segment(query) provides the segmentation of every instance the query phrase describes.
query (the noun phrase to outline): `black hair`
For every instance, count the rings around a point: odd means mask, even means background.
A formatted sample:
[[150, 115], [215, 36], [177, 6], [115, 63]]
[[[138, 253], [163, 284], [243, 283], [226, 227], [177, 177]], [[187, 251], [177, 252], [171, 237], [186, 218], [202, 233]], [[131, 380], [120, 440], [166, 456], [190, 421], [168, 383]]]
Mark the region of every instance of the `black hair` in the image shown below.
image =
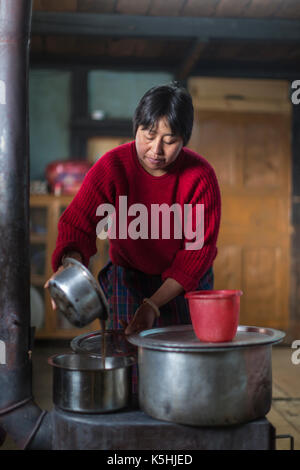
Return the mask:
[[173, 134], [182, 137], [183, 141], [183, 145], [186, 145], [190, 138], [192, 131], [194, 115], [194, 110], [191, 96], [187, 90], [175, 83], [173, 84], [153, 87], [142, 97], [135, 111], [133, 119], [133, 132], [135, 137], [139, 125], [146, 129], [152, 129], [160, 118], [166, 117]]

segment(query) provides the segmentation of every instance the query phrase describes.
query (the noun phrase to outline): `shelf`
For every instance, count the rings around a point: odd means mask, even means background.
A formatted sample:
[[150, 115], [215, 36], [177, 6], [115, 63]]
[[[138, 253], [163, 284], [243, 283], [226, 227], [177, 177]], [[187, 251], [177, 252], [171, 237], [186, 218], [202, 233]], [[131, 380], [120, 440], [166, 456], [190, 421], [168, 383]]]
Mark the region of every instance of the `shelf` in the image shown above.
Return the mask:
[[98, 120], [87, 118], [77, 118], [72, 121], [71, 125], [72, 129], [85, 135], [86, 136], [94, 136], [127, 137], [132, 138], [133, 131], [132, 126], [132, 121], [129, 119], [108, 119]]
[[85, 328], [80, 329], [72, 328], [65, 328], [57, 329], [54, 334], [52, 330], [48, 330], [45, 328], [38, 329], [35, 334], [36, 338], [41, 339], [50, 339], [56, 337], [54, 338], [63, 339], [73, 339], [73, 338], [82, 334], [87, 333], [92, 331], [96, 331], [100, 329], [99, 322], [95, 321], [87, 327]]
[[49, 193], [45, 194], [31, 194], [30, 197], [30, 206], [33, 207], [45, 208], [48, 209], [48, 207], [54, 205], [52, 204], [56, 203], [62, 206], [67, 206], [71, 201], [74, 197], [74, 195], [68, 195], [64, 194], [57, 196], [53, 194]]
[[[51, 263], [51, 258], [56, 244], [58, 220], [62, 212], [70, 203], [74, 196], [70, 195], [66, 195], [56, 196], [52, 194], [47, 194], [37, 195], [31, 194], [30, 199], [30, 204], [31, 214], [34, 214], [34, 220], [31, 219], [32, 223], [31, 228], [38, 227], [46, 228], [48, 233], [31, 231], [30, 237], [31, 249], [31, 275], [30, 277], [31, 285], [38, 289], [43, 301], [45, 314], [44, 321], [44, 325], [36, 330], [36, 337], [42, 339], [51, 339], [55, 338], [70, 339], [83, 333], [99, 329], [99, 321], [96, 321], [82, 329], [78, 329], [69, 324], [62, 325], [58, 313], [53, 311], [48, 290], [43, 288], [45, 283], [53, 274]], [[107, 260], [100, 256], [94, 258], [96, 274], [103, 267]], [[105, 249], [101, 248], [101, 252], [106, 253]]]

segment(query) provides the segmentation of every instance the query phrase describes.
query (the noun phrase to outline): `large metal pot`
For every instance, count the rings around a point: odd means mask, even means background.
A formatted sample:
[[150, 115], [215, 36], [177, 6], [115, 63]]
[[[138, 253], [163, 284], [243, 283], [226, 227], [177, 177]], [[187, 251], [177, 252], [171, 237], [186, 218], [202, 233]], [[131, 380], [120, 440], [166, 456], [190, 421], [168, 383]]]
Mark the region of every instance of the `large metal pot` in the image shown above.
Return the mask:
[[150, 329], [129, 337], [129, 341], [138, 347], [139, 383], [139, 403], [144, 412], [157, 419], [175, 422], [181, 424], [201, 426], [220, 426], [237, 424], [250, 421], [265, 416], [270, 409], [272, 394], [271, 346], [284, 338], [284, 333], [274, 329], [240, 326], [234, 341], [223, 343], [205, 343], [198, 340], [191, 325], [183, 325], [164, 328]]
[[79, 354], [69, 353], [67, 354], [58, 354], [53, 356], [48, 359], [49, 364], [53, 367], [53, 400], [55, 405], [62, 409], [67, 411], [87, 413], [101, 413], [113, 411], [126, 407], [130, 404], [131, 394], [131, 374], [132, 366], [135, 361], [132, 357], [105, 357], [105, 368], [103, 368], [101, 358], [85, 354]]

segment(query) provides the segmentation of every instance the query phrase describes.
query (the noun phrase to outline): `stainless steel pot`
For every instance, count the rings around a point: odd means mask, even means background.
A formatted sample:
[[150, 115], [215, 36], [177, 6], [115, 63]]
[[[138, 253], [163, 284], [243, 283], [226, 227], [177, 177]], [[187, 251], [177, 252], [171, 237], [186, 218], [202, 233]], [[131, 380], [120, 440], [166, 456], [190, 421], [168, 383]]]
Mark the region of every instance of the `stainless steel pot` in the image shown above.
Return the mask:
[[82, 327], [90, 323], [97, 318], [106, 320], [108, 316], [108, 305], [104, 294], [99, 284], [89, 271], [83, 264], [72, 258], [66, 258], [63, 263], [64, 269], [49, 281], [49, 291], [51, 296], [55, 302], [58, 309], [75, 327]]
[[139, 403], [144, 412], [157, 419], [175, 422], [181, 424], [201, 426], [220, 426], [237, 424], [250, 421], [265, 416], [270, 409], [272, 394], [272, 381], [271, 348], [273, 344], [282, 340], [285, 334], [277, 330], [257, 327], [240, 326], [233, 341], [225, 343], [203, 343], [198, 340], [190, 324], [165, 328], [150, 329], [129, 337], [129, 341], [138, 347], [139, 383]]
[[129, 357], [106, 357], [105, 362], [105, 369], [103, 369], [102, 362], [99, 357], [83, 354], [84, 355], [70, 353], [66, 354], [58, 354], [53, 356], [48, 359], [48, 363], [53, 367], [53, 400], [55, 405], [62, 409], [67, 411], [87, 413], [103, 413], [117, 410], [125, 407], [129, 405], [131, 396], [131, 374], [132, 366], [135, 362], [133, 358]]

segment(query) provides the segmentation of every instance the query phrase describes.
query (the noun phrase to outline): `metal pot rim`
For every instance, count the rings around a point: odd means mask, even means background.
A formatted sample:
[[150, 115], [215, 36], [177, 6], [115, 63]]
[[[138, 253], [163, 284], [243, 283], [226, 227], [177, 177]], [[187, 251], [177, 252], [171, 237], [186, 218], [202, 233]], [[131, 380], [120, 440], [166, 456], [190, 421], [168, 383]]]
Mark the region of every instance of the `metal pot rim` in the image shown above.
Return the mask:
[[226, 299], [232, 297], [240, 296], [244, 293], [240, 290], [205, 290], [203, 291], [193, 291], [186, 293], [184, 297], [188, 299], [220, 299]]
[[[139, 347], [157, 350], [175, 352], [194, 352], [198, 353], [207, 352], [217, 352], [234, 350], [246, 348], [271, 345], [282, 341], [286, 334], [279, 330], [261, 327], [240, 325], [236, 336], [232, 341], [219, 343], [207, 343], [199, 341], [193, 333], [193, 326], [191, 325], [178, 325], [174, 326], [150, 329], [129, 336], [128, 341], [132, 344]], [[155, 335], [164, 334], [178, 334], [178, 339], [174, 340], [167, 340], [164, 338], [155, 337]], [[180, 333], [189, 337], [191, 342], [180, 342]]]
[[[108, 371], [130, 367], [136, 363], [136, 359], [131, 356], [124, 356], [124, 364], [119, 366], [106, 368], [104, 369], [100, 367], [96, 368], [91, 365], [90, 367], [88, 366], [65, 366], [67, 365], [57, 363], [55, 360], [62, 356], [83, 357], [85, 360], [90, 357], [91, 359], [100, 364], [101, 360], [98, 356], [91, 354], [79, 354], [72, 352], [68, 353], [58, 353], [49, 357], [48, 360], [48, 364], [58, 369], [73, 371], [80, 371], [84, 372], [88, 371], [99, 372]], [[111, 357], [116, 358], [122, 360], [122, 357], [116, 356], [111, 356], [105, 359], [113, 358]]]

